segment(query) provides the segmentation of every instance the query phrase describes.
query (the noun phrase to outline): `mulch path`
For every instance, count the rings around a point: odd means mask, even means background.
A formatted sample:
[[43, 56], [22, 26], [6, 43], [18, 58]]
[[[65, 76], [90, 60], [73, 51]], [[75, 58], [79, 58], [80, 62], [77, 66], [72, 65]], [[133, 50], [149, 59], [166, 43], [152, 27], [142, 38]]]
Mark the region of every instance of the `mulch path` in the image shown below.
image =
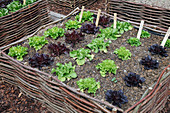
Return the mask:
[[0, 81], [0, 113], [51, 113], [48, 109], [39, 102], [36, 100], [30, 97], [25, 95], [25, 94], [20, 93], [20, 92], [19, 88], [13, 85], [11, 85], [7, 83]]

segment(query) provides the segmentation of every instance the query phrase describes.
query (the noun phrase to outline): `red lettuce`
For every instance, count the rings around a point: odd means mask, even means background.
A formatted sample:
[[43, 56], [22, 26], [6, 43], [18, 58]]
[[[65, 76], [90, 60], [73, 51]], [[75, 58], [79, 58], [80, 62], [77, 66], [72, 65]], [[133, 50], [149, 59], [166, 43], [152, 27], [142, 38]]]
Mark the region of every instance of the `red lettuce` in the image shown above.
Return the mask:
[[121, 107], [121, 104], [124, 104], [128, 102], [127, 97], [128, 96], [125, 96], [123, 91], [122, 90], [116, 91], [111, 90], [107, 90], [106, 94], [105, 95], [106, 101], [110, 102], [111, 103], [114, 105], [119, 106], [117, 107]]
[[157, 69], [159, 66], [159, 62], [156, 60], [154, 60], [151, 58], [152, 57], [148, 55], [147, 57], [143, 58], [142, 59], [140, 62], [140, 64], [144, 65], [144, 69], [148, 70], [151, 69]]
[[145, 80], [145, 78], [143, 77], [139, 77], [141, 76], [136, 74], [136, 73], [131, 72], [127, 74], [129, 75], [127, 76], [126, 76], [123, 78], [125, 82], [126, 86], [131, 87], [132, 86], [136, 86], [141, 88], [140, 84], [142, 84]]
[[[111, 19], [109, 18], [111, 17], [104, 16], [100, 16], [99, 23], [99, 25], [103, 26], [104, 28], [108, 27], [109, 24]], [[96, 23], [96, 18], [95, 19], [94, 17], [93, 22]]]
[[166, 50], [164, 49], [167, 49], [163, 47], [158, 45], [159, 44], [155, 44], [151, 46], [150, 45], [149, 51], [150, 51], [152, 55], [158, 54], [162, 56], [163, 57], [167, 57], [168, 55]]
[[32, 66], [30, 67], [37, 68], [41, 69], [42, 67], [49, 66], [53, 61], [54, 60], [50, 57], [48, 56], [50, 55], [45, 54], [41, 54], [37, 53], [31, 58], [29, 58], [29, 64]]
[[52, 44], [48, 45], [48, 49], [49, 49], [52, 57], [54, 57], [58, 56], [62, 54], [68, 54], [70, 50], [71, 49], [65, 48], [67, 47], [63, 44], [60, 43], [62, 42], [58, 42], [58, 46], [57, 44]]
[[76, 31], [74, 29], [72, 33], [65, 33], [65, 38], [66, 36], [65, 41], [65, 42], [71, 44], [72, 46], [73, 48], [77, 42], [78, 43], [83, 40], [84, 40], [84, 36], [86, 36], [81, 33], [82, 32], [79, 33]]
[[80, 28], [81, 31], [86, 33], [89, 34], [95, 34], [99, 31], [99, 27], [95, 27], [97, 26], [94, 24], [88, 23], [84, 23], [86, 24], [82, 25], [81, 30]]

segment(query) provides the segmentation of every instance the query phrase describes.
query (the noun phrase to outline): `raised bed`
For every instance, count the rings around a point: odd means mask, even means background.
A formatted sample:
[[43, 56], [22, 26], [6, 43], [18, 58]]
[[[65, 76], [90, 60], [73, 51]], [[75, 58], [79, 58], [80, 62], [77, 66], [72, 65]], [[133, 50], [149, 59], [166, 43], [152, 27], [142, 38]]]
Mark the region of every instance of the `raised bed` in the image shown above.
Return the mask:
[[[170, 65], [167, 64], [162, 71], [159, 76], [156, 83], [152, 85], [153, 89], [151, 92], [147, 89], [145, 93], [143, 95], [142, 99], [133, 106], [127, 109], [126, 111], [122, 109], [112, 105], [107, 102], [95, 98], [83, 93], [76, 89], [71, 87], [60, 81], [57, 78], [50, 74], [48, 74], [38, 70], [39, 69], [29, 67], [18, 61], [12, 58], [7, 55], [7, 51], [10, 47], [19, 43], [27, 40], [28, 38], [33, 36], [37, 34], [42, 34], [43, 30], [55, 25], [61, 23], [69, 18], [73, 17], [73, 13], [76, 14], [80, 11], [77, 7], [70, 15], [69, 15], [63, 19], [50, 23], [47, 25], [40, 27], [37, 31], [32, 34], [28, 36], [23, 38], [17, 42], [8, 45], [0, 48], [0, 78], [9, 83], [14, 84], [21, 88], [22, 92], [23, 91], [32, 97], [37, 99], [41, 101], [54, 112], [79, 112], [77, 113], [84, 112], [105, 112], [107, 113], [112, 112], [105, 108], [107, 107], [114, 108], [115, 108], [119, 111], [126, 112], [134, 111], [138, 112], [156, 112], [162, 109], [162, 108], [165, 104], [168, 98], [168, 94], [169, 88], [168, 88], [170, 80], [169, 72]], [[108, 14], [104, 13], [101, 14], [109, 16]], [[91, 12], [93, 12], [97, 14], [96, 10]], [[141, 105], [139, 106], [137, 107], [137, 105]], [[136, 108], [135, 110], [134, 110], [135, 106]]]
[[[140, 23], [141, 20], [145, 20], [145, 28], [149, 30], [154, 31], [160, 34], [165, 34], [167, 30], [170, 25], [170, 9], [161, 8], [157, 7], [152, 7], [148, 5], [136, 3], [131, 2], [122, 0], [106, 0], [108, 1], [107, 8], [107, 13], [113, 15], [114, 13], [118, 13], [118, 17], [122, 20], [129, 21], [133, 22], [134, 24], [136, 23]], [[149, 25], [151, 26], [146, 26]]]
[[38, 0], [38, 1], [31, 4], [27, 7], [21, 9], [15, 12], [5, 16], [1, 17], [0, 18], [0, 47], [11, 43], [17, 40], [22, 38], [23, 37], [33, 33], [41, 26], [46, 24], [50, 22], [51, 22], [51, 20], [49, 16], [48, 4], [47, 0]]

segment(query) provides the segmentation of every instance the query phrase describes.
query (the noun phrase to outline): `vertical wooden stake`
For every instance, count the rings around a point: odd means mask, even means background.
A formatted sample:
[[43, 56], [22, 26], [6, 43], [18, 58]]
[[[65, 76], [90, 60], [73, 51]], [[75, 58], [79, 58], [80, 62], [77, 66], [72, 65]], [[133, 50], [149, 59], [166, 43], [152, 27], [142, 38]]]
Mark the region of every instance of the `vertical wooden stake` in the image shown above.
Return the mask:
[[148, 93], [150, 93], [151, 92], [153, 88], [151, 87], [147, 88], [149, 89]]
[[139, 29], [137, 36], [137, 37], [139, 40], [142, 32], [142, 31], [144, 23], [144, 20], [141, 20], [140, 26]]
[[84, 7], [83, 5], [81, 11], [79, 21], [80, 23], [83, 15]]
[[26, 0], [23, 0], [23, 5], [26, 5]]
[[170, 26], [161, 44], [161, 46], [165, 47], [164, 46], [167, 40], [170, 35]]
[[117, 19], [117, 13], [114, 13], [114, 24], [113, 28], [116, 29]]
[[117, 109], [115, 108], [113, 108], [112, 111], [112, 113], [117, 113]]
[[98, 27], [98, 25], [100, 17], [101, 10], [99, 8], [98, 13], [96, 21], [96, 27]]

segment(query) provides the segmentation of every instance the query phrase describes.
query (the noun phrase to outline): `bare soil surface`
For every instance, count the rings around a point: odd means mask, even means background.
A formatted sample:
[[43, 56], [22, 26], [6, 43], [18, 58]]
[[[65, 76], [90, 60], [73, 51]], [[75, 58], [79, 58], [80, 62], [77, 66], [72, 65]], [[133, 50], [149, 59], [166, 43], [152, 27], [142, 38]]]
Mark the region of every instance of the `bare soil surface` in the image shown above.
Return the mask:
[[[53, 65], [47, 67], [43, 67], [41, 71], [43, 71], [50, 74], [52, 68], [56, 68], [55, 64], [59, 62], [60, 63], [64, 64], [65, 63], [72, 62], [74, 66], [76, 64], [76, 68], [75, 72], [76, 72], [78, 76], [76, 79], [72, 79], [69, 81], [63, 82], [70, 86], [76, 88], [78, 88], [76, 81], [77, 81], [81, 78], [91, 77], [95, 78], [95, 80], [100, 82], [101, 86], [101, 87], [97, 92], [95, 97], [93, 94], [88, 94], [96, 98], [101, 100], [105, 100], [105, 92], [110, 89], [114, 90], [118, 90], [122, 89], [127, 97], [129, 102], [128, 103], [123, 105], [122, 107], [124, 110], [135, 104], [136, 102], [140, 100], [141, 97], [147, 88], [157, 81], [157, 79], [163, 70], [168, 64], [169, 66], [169, 59], [170, 53], [168, 53], [169, 57], [162, 57], [158, 55], [151, 55], [147, 48], [156, 43], [159, 44], [162, 40], [164, 38], [153, 34], [152, 33], [150, 38], [141, 38], [142, 45], [138, 47], [131, 47], [127, 42], [127, 40], [131, 37], [136, 37], [137, 33], [137, 29], [134, 28], [130, 31], [126, 32], [119, 38], [111, 43], [108, 49], [107, 53], [98, 52], [97, 54], [92, 52], [95, 56], [93, 60], [90, 62], [91, 61], [86, 61], [86, 62], [83, 66], [79, 66], [75, 63], [77, 62], [67, 54], [66, 55], [64, 54], [60, 56], [54, 58], [54, 62]], [[112, 74], [107, 74], [107, 76], [105, 77], [101, 77], [99, 70], [96, 69], [96, 65], [106, 59], [110, 59], [115, 61], [115, 63], [119, 68], [116, 75]], [[78, 44], [77, 43], [73, 49], [70, 44], [65, 43], [65, 37], [61, 37], [56, 40], [51, 39], [53, 38], [47, 37], [47, 40], [49, 41], [49, 45], [51, 43], [55, 43], [59, 42], [63, 43], [71, 50], [75, 50], [81, 48], [86, 48], [86, 45], [91, 42], [92, 39], [96, 38], [97, 34], [96, 35], [86, 34], [84, 32], [85, 36], [85, 40]], [[142, 88], [134, 87], [127, 87], [124, 82], [123, 77], [129, 73], [129, 72], [133, 72], [138, 74], [145, 78], [147, 80], [142, 84]], [[147, 56], [148, 55], [152, 56], [153, 59], [157, 59], [159, 62], [159, 68], [154, 70], [144, 70], [144, 67], [141, 65], [139, 63], [141, 59]], [[123, 61], [119, 59], [117, 55], [113, 53], [115, 49], [120, 47], [123, 46], [130, 50], [132, 54], [132, 56], [130, 60]], [[33, 56], [36, 52], [34, 48], [30, 47], [29, 47], [28, 40], [23, 43], [21, 43], [21, 45], [29, 48], [28, 50], [28, 55], [25, 56], [23, 61], [21, 62], [24, 64], [29, 66], [28, 59]], [[48, 45], [45, 45], [42, 49], [37, 51], [39, 53], [50, 54], [48, 49]], [[42, 36], [45, 30], [46, 30], [55, 26], [56, 25], [53, 25], [47, 28], [46, 28], [38, 33], [37, 35]], [[57, 24], [56, 26], [64, 28], [64, 23], [68, 21], [64, 19], [64, 21]], [[116, 78], [118, 82], [116, 83], [115, 83], [111, 81], [113, 77], [117, 77]], [[74, 20], [74, 16], [70, 18]], [[98, 27], [102, 28], [102, 25]], [[73, 30], [69, 30], [70, 33]], [[169, 52], [170, 48], [167, 48]]]

